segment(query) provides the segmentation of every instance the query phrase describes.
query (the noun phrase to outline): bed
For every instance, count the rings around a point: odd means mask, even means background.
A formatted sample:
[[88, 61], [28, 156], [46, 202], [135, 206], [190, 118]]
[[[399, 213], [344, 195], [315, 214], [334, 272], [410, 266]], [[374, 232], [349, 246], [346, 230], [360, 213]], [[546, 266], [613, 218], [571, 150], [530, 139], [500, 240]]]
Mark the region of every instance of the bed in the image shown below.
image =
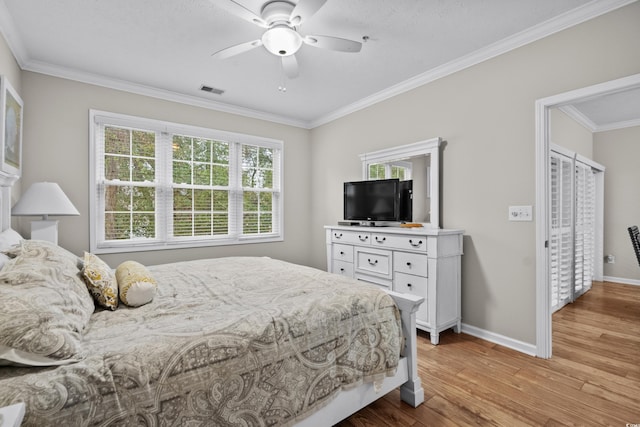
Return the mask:
[[[4, 312], [2, 341], [8, 328], [21, 329], [23, 348], [8, 355], [6, 341], [0, 368], [0, 407], [23, 401], [26, 405], [25, 426], [161, 425], [300, 426], [332, 425], [399, 386], [402, 400], [415, 407], [425, 400], [416, 365], [415, 311], [421, 299], [381, 291], [378, 287], [314, 269], [265, 257], [237, 257], [181, 262], [147, 267], [158, 284], [153, 302], [139, 307], [120, 306], [114, 311], [97, 308], [83, 283], [77, 256], [47, 242], [25, 241], [12, 248], [12, 257], [0, 271], [0, 311]], [[56, 351], [31, 357], [24, 340], [42, 341], [34, 349], [50, 345]], [[64, 329], [64, 345], [39, 330], [43, 324]], [[56, 316], [44, 317], [36, 307], [55, 306], [56, 298], [64, 300]], [[3, 229], [9, 228], [4, 216]]]

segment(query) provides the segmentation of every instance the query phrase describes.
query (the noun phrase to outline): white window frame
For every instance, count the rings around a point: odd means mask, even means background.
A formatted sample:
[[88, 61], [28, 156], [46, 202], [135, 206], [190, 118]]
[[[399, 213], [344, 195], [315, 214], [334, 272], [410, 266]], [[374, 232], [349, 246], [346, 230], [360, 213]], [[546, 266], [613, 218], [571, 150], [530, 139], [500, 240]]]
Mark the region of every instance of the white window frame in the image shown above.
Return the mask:
[[369, 175], [371, 166], [378, 165], [384, 166], [384, 172], [385, 176], [382, 178], [374, 178], [377, 179], [390, 179], [392, 176], [392, 168], [396, 167], [404, 169], [405, 173], [404, 180], [412, 180], [412, 163], [405, 161], [391, 161], [393, 162], [379, 163], [373, 163], [369, 164], [367, 172], [367, 180], [374, 180]]
[[[91, 109], [89, 113], [90, 141], [90, 250], [94, 253], [113, 253], [242, 244], [284, 241], [284, 211], [283, 190], [284, 144], [279, 140], [251, 135], [223, 131]], [[156, 187], [156, 212], [157, 232], [155, 239], [104, 240], [104, 196], [99, 189], [102, 177], [98, 176], [102, 170], [99, 165], [104, 156], [104, 143], [102, 139], [104, 125], [125, 127], [156, 132], [156, 167], [163, 176], [161, 181], [147, 184]], [[220, 236], [208, 236], [172, 237], [172, 198], [171, 194], [172, 178], [171, 160], [168, 149], [162, 148], [171, 146], [173, 134], [177, 134], [228, 142], [230, 146], [229, 234]], [[274, 149], [277, 155], [274, 161], [273, 186], [272, 192], [274, 196], [273, 229], [272, 233], [250, 234], [242, 234], [242, 208], [243, 200], [241, 150], [243, 144]]]

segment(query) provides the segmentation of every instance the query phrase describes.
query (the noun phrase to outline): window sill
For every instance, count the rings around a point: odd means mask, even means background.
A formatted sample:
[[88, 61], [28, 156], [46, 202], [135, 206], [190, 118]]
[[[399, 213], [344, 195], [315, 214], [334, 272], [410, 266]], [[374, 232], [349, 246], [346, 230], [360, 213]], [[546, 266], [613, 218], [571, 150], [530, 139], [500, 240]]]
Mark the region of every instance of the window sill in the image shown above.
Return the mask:
[[124, 242], [120, 244], [100, 245], [91, 244], [91, 252], [95, 254], [102, 254], [121, 253], [151, 251], [161, 250], [182, 249], [222, 246], [250, 244], [268, 243], [284, 241], [283, 235], [275, 235], [256, 237], [224, 238], [213, 240], [196, 240], [184, 241], [143, 243], [141, 242]]

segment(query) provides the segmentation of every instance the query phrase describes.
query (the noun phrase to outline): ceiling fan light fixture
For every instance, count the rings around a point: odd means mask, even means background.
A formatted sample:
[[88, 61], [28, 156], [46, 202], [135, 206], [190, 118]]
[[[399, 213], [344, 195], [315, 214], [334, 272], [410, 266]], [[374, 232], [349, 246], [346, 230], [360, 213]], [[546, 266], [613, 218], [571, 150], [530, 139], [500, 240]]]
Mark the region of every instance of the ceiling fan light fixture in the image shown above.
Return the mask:
[[283, 24], [274, 26], [264, 33], [262, 37], [262, 42], [265, 48], [274, 55], [281, 56], [287, 56], [295, 54], [300, 48], [303, 42], [302, 37], [294, 30], [288, 26]]

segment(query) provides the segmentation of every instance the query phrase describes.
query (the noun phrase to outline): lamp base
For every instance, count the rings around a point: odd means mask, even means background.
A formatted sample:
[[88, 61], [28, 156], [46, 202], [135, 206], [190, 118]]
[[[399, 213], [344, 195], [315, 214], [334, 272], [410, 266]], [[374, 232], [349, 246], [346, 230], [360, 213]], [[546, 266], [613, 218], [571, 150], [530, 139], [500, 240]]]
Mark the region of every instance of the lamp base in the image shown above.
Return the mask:
[[41, 220], [37, 221], [31, 221], [31, 240], [42, 240], [51, 242], [57, 245], [58, 243], [58, 220]]

